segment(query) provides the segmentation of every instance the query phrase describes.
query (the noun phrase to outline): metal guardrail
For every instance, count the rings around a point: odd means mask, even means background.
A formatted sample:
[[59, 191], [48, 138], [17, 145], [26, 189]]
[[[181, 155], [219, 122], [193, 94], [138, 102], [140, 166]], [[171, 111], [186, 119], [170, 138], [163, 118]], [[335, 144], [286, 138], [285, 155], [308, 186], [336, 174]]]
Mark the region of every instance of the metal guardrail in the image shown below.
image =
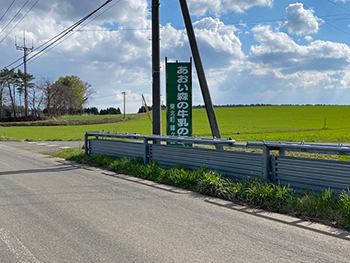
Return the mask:
[[251, 148], [254, 147], [263, 149], [263, 147], [267, 147], [271, 150], [279, 150], [280, 155], [284, 155], [284, 152], [289, 151], [301, 152], [318, 153], [325, 154], [346, 155], [350, 155], [350, 146], [344, 146], [341, 144], [324, 144], [312, 143], [308, 143], [300, 142], [302, 143], [286, 142], [274, 142], [265, 141], [261, 142], [246, 142]]
[[[160, 136], [156, 135], [142, 136], [135, 134], [129, 134], [94, 132], [87, 132], [85, 136], [85, 154], [104, 154], [112, 156], [126, 156], [132, 158], [143, 158], [145, 164], [152, 162], [157, 162], [163, 166], [170, 167], [176, 165], [182, 165], [194, 169], [205, 166], [224, 175], [242, 178], [253, 177], [260, 177], [264, 180], [289, 185], [293, 188], [317, 190], [326, 189], [330, 187], [337, 192], [350, 187], [350, 162], [323, 160], [285, 156], [286, 151], [342, 155], [350, 155], [350, 147], [339, 144], [326, 144], [279, 142], [237, 142], [230, 138], [226, 139], [168, 136]], [[251, 153], [235, 151], [167, 145], [173, 143], [186, 145], [219, 146], [225, 146], [239, 148], [246, 148], [261, 149], [263, 153]], [[278, 150], [279, 154], [275, 155], [270, 152]]]

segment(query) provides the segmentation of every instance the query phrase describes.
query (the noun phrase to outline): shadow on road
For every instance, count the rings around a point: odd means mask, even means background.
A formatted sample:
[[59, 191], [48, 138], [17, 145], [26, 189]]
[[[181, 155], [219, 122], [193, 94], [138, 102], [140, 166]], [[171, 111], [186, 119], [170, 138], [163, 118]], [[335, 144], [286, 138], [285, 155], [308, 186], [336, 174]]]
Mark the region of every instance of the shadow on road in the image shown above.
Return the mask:
[[41, 173], [60, 172], [69, 171], [79, 169], [83, 167], [77, 165], [75, 166], [71, 164], [64, 164], [67, 166], [63, 167], [62, 168], [62, 164], [54, 168], [50, 168], [32, 169], [22, 170], [4, 171], [0, 172], [0, 176], [9, 175], [31, 174]]

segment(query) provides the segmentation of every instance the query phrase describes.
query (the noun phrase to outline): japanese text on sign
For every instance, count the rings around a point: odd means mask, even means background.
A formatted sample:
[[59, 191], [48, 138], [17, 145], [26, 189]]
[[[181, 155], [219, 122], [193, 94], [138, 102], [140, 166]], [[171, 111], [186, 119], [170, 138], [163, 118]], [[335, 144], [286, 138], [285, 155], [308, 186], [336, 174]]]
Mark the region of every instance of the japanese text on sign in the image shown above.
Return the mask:
[[192, 136], [192, 98], [191, 63], [167, 63], [167, 134], [173, 136]]

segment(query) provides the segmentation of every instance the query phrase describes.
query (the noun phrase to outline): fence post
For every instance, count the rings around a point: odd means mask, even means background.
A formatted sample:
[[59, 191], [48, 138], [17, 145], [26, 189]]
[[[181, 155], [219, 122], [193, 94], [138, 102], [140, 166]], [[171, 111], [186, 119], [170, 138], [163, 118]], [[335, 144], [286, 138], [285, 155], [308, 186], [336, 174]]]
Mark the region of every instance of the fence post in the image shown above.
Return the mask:
[[262, 178], [264, 181], [268, 181], [270, 180], [271, 164], [270, 148], [266, 145], [264, 143], [263, 148], [263, 165]]
[[144, 138], [144, 165], [147, 165], [149, 162], [149, 146], [148, 139], [146, 138]]
[[88, 135], [89, 134], [85, 133], [85, 155], [89, 155], [89, 150], [88, 139]]
[[279, 155], [281, 156], [285, 156], [286, 152], [287, 151], [283, 148], [279, 148]]
[[276, 166], [276, 160], [278, 157], [273, 155], [272, 154], [270, 158], [271, 160], [271, 179], [274, 184], [278, 183], [277, 182], [277, 176], [276, 171], [277, 173]]

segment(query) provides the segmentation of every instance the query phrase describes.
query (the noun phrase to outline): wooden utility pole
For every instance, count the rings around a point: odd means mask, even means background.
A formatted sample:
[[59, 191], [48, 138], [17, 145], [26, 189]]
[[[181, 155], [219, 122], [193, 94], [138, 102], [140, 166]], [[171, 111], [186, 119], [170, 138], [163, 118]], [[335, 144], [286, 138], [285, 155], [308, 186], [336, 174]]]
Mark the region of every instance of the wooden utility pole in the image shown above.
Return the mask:
[[210, 94], [200, 56], [191, 20], [186, 0], [179, 0], [181, 7], [186, 29], [188, 36], [193, 58], [197, 73], [201, 90], [205, 105], [207, 114], [211, 128], [212, 136], [217, 138], [221, 138], [221, 136], [216, 118], [215, 113]]
[[153, 78], [152, 87], [152, 98], [153, 104], [152, 108], [153, 120], [153, 135], [161, 135], [161, 109], [160, 74], [160, 44], [159, 21], [159, 0], [152, 0], [152, 80]]

